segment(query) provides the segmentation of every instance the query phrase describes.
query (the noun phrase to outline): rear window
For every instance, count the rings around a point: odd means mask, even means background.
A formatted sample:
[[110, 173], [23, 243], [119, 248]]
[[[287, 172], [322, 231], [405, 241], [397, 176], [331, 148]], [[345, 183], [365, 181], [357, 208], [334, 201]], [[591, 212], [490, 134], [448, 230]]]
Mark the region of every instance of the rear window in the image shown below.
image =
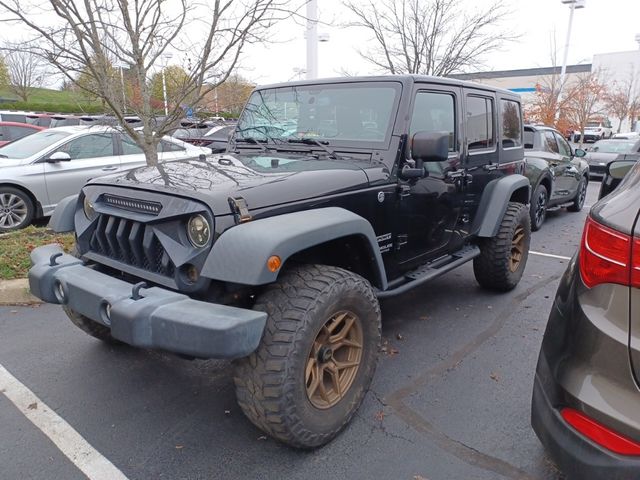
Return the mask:
[[501, 99], [501, 106], [503, 131], [502, 144], [503, 148], [507, 148], [518, 147], [522, 145], [522, 126], [520, 110], [520, 105], [516, 102], [511, 100]]
[[527, 149], [533, 149], [534, 147], [534, 131], [525, 128], [524, 133], [524, 148]]

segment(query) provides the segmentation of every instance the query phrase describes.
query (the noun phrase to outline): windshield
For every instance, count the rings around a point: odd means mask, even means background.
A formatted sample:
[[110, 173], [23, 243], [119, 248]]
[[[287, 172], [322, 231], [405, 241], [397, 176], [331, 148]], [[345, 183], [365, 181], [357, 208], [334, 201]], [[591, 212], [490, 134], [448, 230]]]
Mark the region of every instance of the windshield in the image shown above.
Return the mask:
[[4, 146], [0, 147], [0, 162], [3, 158], [20, 159], [24, 159], [36, 154], [66, 137], [70, 135], [68, 132], [45, 130], [12, 142]]
[[595, 143], [591, 150], [591, 151], [595, 152], [604, 153], [631, 153], [637, 141], [612, 140], [610, 141], [599, 141]]
[[394, 114], [400, 91], [400, 84], [395, 82], [334, 84], [284, 87], [257, 91], [252, 94], [248, 101], [237, 126], [236, 133], [238, 139], [251, 138], [276, 142], [302, 138], [312, 138], [319, 141], [338, 142], [383, 142], [390, 136], [394, 118]]

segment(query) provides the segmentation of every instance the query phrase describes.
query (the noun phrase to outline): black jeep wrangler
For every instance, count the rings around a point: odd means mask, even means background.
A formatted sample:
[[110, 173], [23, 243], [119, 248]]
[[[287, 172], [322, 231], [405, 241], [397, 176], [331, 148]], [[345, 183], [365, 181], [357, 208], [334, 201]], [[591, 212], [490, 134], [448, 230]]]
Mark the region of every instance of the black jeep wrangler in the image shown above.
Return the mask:
[[261, 87], [252, 92], [225, 154], [167, 163], [89, 182], [78, 195], [61, 201], [50, 222], [56, 231], [75, 230], [77, 253], [69, 256], [54, 244], [32, 251], [31, 291], [46, 302], [61, 304], [74, 325], [100, 340], [166, 350], [190, 357], [234, 359], [233, 372], [238, 401], [246, 416], [263, 431], [294, 447], [317, 447], [334, 438], [355, 414], [373, 378], [380, 342], [380, 299], [400, 294], [472, 260], [475, 275], [481, 286], [500, 291], [512, 290], [523, 276], [530, 242], [529, 181], [523, 175], [523, 130], [519, 97], [510, 92], [455, 80], [415, 76], [393, 76], [297, 82]]

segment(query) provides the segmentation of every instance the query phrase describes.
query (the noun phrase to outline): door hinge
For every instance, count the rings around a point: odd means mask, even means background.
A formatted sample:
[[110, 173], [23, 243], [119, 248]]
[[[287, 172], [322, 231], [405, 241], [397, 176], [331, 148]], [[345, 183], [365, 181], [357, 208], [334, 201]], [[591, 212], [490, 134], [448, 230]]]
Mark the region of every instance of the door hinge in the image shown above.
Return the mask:
[[411, 195], [411, 187], [410, 185], [400, 184], [398, 187], [398, 192], [401, 199], [407, 197]]

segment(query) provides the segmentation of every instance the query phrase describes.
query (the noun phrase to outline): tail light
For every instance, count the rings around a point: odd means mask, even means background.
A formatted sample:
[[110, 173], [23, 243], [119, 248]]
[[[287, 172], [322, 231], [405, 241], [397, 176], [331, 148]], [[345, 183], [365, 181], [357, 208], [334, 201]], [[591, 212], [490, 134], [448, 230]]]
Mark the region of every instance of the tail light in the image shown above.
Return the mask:
[[640, 239], [633, 237], [600, 224], [588, 216], [584, 230], [580, 250], [580, 272], [584, 283], [587, 287], [591, 288], [599, 284], [610, 283], [629, 285], [636, 287], [640, 285]]
[[631, 455], [635, 456], [640, 455], [640, 443], [635, 441], [612, 430], [589, 417], [583, 413], [570, 408], [565, 408], [561, 410], [561, 414], [565, 421], [580, 433], [599, 445], [615, 453], [623, 455]]

